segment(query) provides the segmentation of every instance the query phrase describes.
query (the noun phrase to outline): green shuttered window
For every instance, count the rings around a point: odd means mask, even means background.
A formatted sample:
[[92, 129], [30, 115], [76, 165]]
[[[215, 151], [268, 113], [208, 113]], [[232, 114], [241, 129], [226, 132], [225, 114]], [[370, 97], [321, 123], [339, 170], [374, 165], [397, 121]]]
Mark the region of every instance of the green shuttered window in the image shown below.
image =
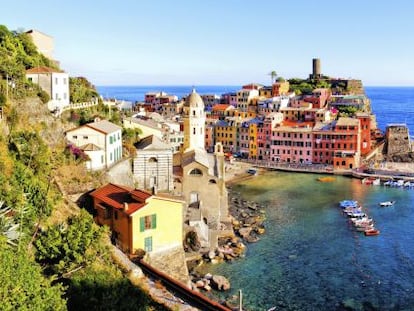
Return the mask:
[[140, 218], [140, 232], [151, 229], [155, 229], [156, 227], [156, 214], [152, 214], [152, 215], [145, 216]]

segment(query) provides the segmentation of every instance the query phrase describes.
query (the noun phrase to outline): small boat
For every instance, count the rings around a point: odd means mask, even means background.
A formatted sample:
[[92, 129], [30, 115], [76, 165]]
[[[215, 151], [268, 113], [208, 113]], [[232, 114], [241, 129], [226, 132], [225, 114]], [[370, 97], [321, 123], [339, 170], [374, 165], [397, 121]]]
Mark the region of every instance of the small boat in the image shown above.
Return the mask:
[[395, 201], [383, 201], [385, 202], [380, 202], [379, 205], [383, 207], [393, 206], [395, 203]]
[[379, 178], [367, 177], [361, 180], [362, 184], [371, 185], [380, 185], [380, 180]]
[[365, 236], [375, 236], [380, 234], [380, 231], [377, 229], [374, 228], [370, 229], [364, 231]]
[[317, 178], [318, 181], [323, 182], [332, 182], [336, 180], [336, 179], [337, 178], [328, 176], [326, 177], [321, 177]]
[[369, 224], [371, 225], [360, 226], [356, 226], [355, 229], [360, 232], [364, 232], [368, 230], [375, 229], [373, 224]]
[[253, 168], [249, 168], [247, 171], [247, 173], [251, 174], [252, 175], [257, 175], [257, 170]]
[[339, 202], [340, 207], [345, 208], [355, 208], [359, 206], [358, 201], [354, 200], [344, 200]]

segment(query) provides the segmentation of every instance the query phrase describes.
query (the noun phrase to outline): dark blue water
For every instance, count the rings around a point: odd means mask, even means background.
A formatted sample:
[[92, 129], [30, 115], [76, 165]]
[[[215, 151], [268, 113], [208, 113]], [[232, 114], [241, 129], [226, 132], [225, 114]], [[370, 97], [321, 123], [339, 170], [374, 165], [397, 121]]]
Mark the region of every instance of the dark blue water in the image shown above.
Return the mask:
[[[179, 99], [191, 93], [193, 86], [98, 86], [97, 89], [101, 96], [115, 98], [120, 100], [137, 101], [143, 101], [146, 93], [153, 92], [165, 92], [170, 95], [176, 95]], [[213, 94], [220, 95], [229, 92], [234, 92], [240, 89], [242, 86], [207, 86], [194, 86], [197, 92], [202, 95], [205, 94]]]
[[365, 87], [366, 94], [371, 100], [371, 107], [373, 112], [377, 118], [378, 127], [384, 131], [387, 125], [391, 123], [406, 123], [409, 129], [412, 137], [414, 134], [414, 87]]

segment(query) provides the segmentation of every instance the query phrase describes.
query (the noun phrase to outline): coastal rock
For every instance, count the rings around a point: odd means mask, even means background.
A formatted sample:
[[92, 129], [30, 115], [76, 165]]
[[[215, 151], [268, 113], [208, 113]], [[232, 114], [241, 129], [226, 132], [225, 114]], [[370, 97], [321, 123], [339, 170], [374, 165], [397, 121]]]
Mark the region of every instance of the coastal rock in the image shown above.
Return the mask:
[[210, 260], [211, 260], [215, 258], [216, 256], [216, 255], [215, 251], [211, 250], [210, 252], [209, 250], [208, 257]]
[[260, 240], [258, 239], [260, 238], [253, 236], [248, 236], [244, 239], [249, 243], [254, 243]]
[[241, 237], [245, 239], [246, 238], [249, 236], [252, 230], [252, 228], [248, 227], [242, 227], [244, 228], [240, 228], [239, 233]]
[[256, 233], [261, 235], [265, 233], [265, 229], [261, 227], [259, 227], [255, 229]]
[[203, 288], [205, 286], [205, 282], [203, 280], [199, 280], [197, 281], [196, 281], [194, 285], [195, 285], [196, 288]]
[[213, 275], [211, 282], [212, 286], [218, 290], [224, 291], [230, 289], [230, 282], [224, 276], [218, 275]]

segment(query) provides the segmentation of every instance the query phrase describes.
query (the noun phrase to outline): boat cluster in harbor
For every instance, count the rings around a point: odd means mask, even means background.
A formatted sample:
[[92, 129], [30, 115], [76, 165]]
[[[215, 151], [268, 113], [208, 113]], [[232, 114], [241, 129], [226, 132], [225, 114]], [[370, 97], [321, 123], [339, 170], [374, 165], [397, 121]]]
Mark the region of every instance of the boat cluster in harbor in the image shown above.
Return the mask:
[[375, 228], [373, 219], [368, 216], [362, 209], [362, 207], [357, 201], [353, 200], [344, 200], [339, 202], [341, 208], [343, 213], [348, 217], [350, 221], [353, 225], [356, 231], [363, 232], [367, 236], [374, 236], [379, 234], [381, 232]]
[[403, 179], [393, 180], [395, 179], [390, 179], [382, 182], [380, 178], [368, 177], [367, 177], [361, 180], [362, 184], [369, 185], [382, 185], [388, 187], [393, 187], [410, 189], [414, 189], [414, 181], [407, 181]]

